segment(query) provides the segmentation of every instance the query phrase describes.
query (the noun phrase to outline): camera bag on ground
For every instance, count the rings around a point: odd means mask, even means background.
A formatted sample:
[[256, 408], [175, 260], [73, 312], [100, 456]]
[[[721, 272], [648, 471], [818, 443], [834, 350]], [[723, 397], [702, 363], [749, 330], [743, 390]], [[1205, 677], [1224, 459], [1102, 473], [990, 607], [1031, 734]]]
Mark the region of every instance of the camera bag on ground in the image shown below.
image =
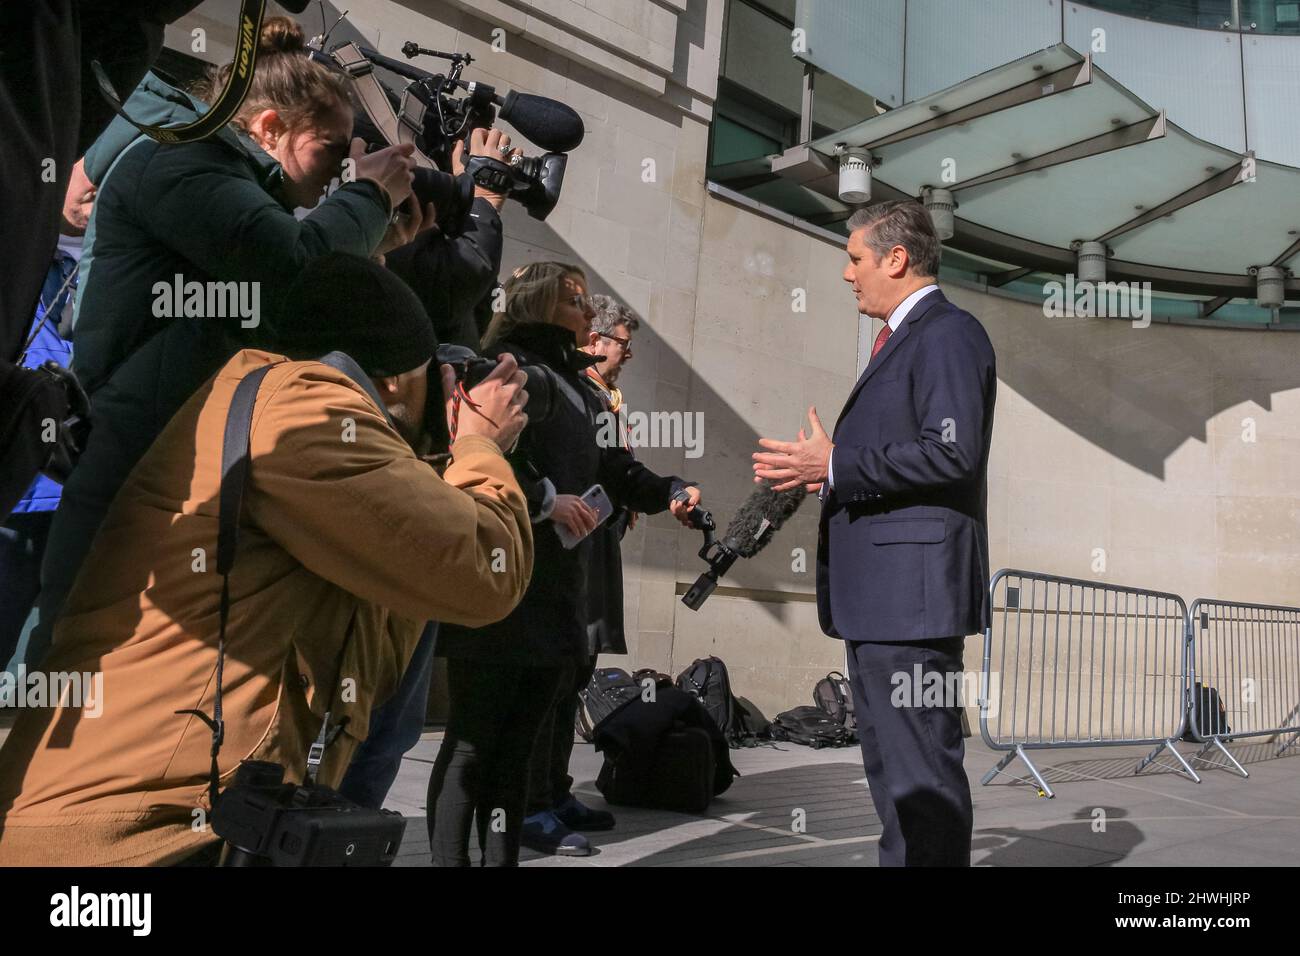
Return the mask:
[[[238, 544], [238, 522], [250, 465], [250, 436], [257, 391], [274, 363], [251, 371], [236, 387], [225, 423], [219, 496], [217, 571], [223, 576], [219, 610], [219, 632], [212, 716], [195, 709], [178, 712], [199, 717], [212, 731], [209, 791], [212, 830], [227, 843], [221, 866], [387, 866], [394, 861], [405, 830], [405, 819], [398, 813], [361, 807], [332, 789], [314, 782], [324, 753], [342, 731], [344, 722], [331, 726], [331, 714], [326, 713], [319, 736], [309, 749], [303, 784], [283, 783], [285, 767], [263, 761], [242, 762], [232, 784], [221, 793], [218, 757], [224, 736], [222, 698], [229, 602], [229, 582]], [[334, 351], [319, 360], [347, 375], [363, 388], [392, 423], [385, 406], [370, 379], [348, 355]]]
[[788, 711], [778, 714], [771, 728], [772, 739], [802, 744], [817, 749], [828, 746], [834, 747], [850, 745], [856, 742], [856, 735], [834, 720], [817, 706], [800, 706]]
[[736, 748], [756, 745], [755, 734], [748, 728], [732, 691], [728, 672], [725, 663], [716, 656], [696, 660], [677, 677], [676, 687], [697, 698], [723, 735], [729, 746]]
[[600, 723], [595, 732], [595, 749], [604, 753], [605, 761], [595, 784], [610, 804], [699, 813], [705, 812], [713, 797], [725, 791], [739, 774], [731, 764], [728, 744], [697, 698], [671, 687], [658, 690], [652, 702], [639, 695]]
[[677, 725], [662, 736], [646, 768], [648, 773], [640, 774], [631, 760], [606, 761], [596, 784], [610, 805], [626, 805], [698, 814], [706, 812], [712, 800], [716, 767], [713, 743], [707, 729]]
[[643, 691], [642, 685], [621, 668], [597, 668], [586, 686], [579, 694], [579, 704], [575, 720], [575, 730], [587, 742], [592, 742], [594, 730], [604, 719], [632, 700], [639, 698]]
[[[1226, 707], [1216, 689], [1194, 681], [1193, 693], [1196, 704], [1197, 729], [1202, 740], [1231, 733], [1231, 729], [1228, 724]], [[1187, 740], [1194, 740], [1193, 729], [1189, 722], [1182, 739]]]
[[829, 674], [814, 686], [813, 703], [835, 721], [850, 731], [856, 733], [857, 725], [854, 709], [852, 688], [849, 680], [841, 673], [836, 671]]

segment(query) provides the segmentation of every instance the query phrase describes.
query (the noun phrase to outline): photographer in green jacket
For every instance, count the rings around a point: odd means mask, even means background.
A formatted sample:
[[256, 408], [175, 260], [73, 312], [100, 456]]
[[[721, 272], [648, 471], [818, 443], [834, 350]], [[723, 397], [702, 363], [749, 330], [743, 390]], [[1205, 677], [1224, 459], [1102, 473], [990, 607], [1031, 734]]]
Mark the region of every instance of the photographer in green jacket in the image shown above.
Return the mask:
[[[85, 450], [64, 489], [63, 502], [52, 526], [42, 573], [40, 620], [27, 654], [28, 665], [39, 666], [59, 611], [111, 501], [133, 467], [178, 408], [234, 353], [245, 347], [275, 348], [283, 295], [309, 261], [332, 251], [372, 256], [410, 241], [424, 218], [410, 194], [413, 164], [409, 145], [364, 154], [361, 141], [351, 142], [352, 110], [344, 81], [304, 56], [301, 27], [280, 16], [264, 22], [251, 90], [231, 125], [204, 141], [161, 146], [119, 118], [86, 154], [86, 171], [99, 190], [82, 262], [73, 339], [77, 350], [74, 368], [91, 397], [93, 427]], [[223, 89], [229, 67], [216, 71], [197, 101], [150, 74], [127, 102], [127, 113], [140, 122], [189, 123], [206, 109], [201, 97]], [[342, 173], [343, 184], [326, 199], [319, 199], [331, 180]], [[298, 207], [312, 209], [303, 219], [293, 215]], [[358, 321], [383, 321], [383, 316], [358, 316]]]

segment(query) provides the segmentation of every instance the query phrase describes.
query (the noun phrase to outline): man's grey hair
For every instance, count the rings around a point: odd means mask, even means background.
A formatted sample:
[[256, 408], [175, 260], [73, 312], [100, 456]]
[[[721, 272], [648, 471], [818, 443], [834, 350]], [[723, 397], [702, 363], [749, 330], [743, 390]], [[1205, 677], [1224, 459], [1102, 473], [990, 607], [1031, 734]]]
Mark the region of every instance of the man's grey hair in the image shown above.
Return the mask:
[[588, 297], [597, 312], [591, 323], [591, 331], [602, 334], [612, 334], [619, 325], [625, 326], [629, 334], [637, 331], [641, 322], [632, 310], [609, 295], [593, 294]]
[[937, 277], [940, 264], [941, 244], [935, 232], [929, 212], [916, 200], [894, 200], [860, 208], [849, 217], [847, 227], [850, 235], [860, 229], [868, 229], [864, 241], [878, 260], [896, 246], [901, 246], [907, 251], [910, 271], [915, 276]]

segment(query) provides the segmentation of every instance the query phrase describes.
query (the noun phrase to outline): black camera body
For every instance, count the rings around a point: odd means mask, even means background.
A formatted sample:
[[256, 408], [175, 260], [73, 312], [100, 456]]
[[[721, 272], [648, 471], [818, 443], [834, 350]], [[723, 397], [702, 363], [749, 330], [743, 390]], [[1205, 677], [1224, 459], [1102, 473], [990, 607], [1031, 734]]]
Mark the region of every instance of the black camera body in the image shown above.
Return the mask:
[[[451, 365], [457, 380], [467, 391], [481, 382], [496, 368], [497, 361], [480, 355], [467, 347], [450, 344], [437, 346], [435, 363], [431, 363], [431, 377], [435, 371], [435, 367], [444, 364]], [[527, 377], [526, 390], [529, 396], [524, 408], [530, 423], [542, 422], [549, 418], [554, 408], [558, 395], [558, 384], [555, 373], [548, 367], [541, 365], [521, 365], [520, 369]]]
[[308, 784], [283, 783], [284, 767], [264, 761], [244, 761], [237, 770], [233, 783], [222, 793], [212, 813], [212, 830], [228, 844], [222, 866], [390, 866], [400, 847], [406, 823], [400, 813], [361, 807], [329, 788]]

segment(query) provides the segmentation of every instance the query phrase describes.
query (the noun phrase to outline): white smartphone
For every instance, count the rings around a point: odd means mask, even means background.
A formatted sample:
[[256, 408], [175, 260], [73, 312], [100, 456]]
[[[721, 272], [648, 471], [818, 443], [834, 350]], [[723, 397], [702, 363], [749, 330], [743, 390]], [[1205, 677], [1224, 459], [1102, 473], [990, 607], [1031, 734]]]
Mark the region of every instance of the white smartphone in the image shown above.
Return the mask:
[[[613, 512], [613, 507], [611, 502], [603, 488], [600, 484], [595, 484], [581, 495], [581, 500], [595, 511], [597, 515], [596, 527], [604, 522]], [[556, 533], [565, 549], [572, 549], [587, 535], [575, 536], [561, 523], [554, 522]]]

